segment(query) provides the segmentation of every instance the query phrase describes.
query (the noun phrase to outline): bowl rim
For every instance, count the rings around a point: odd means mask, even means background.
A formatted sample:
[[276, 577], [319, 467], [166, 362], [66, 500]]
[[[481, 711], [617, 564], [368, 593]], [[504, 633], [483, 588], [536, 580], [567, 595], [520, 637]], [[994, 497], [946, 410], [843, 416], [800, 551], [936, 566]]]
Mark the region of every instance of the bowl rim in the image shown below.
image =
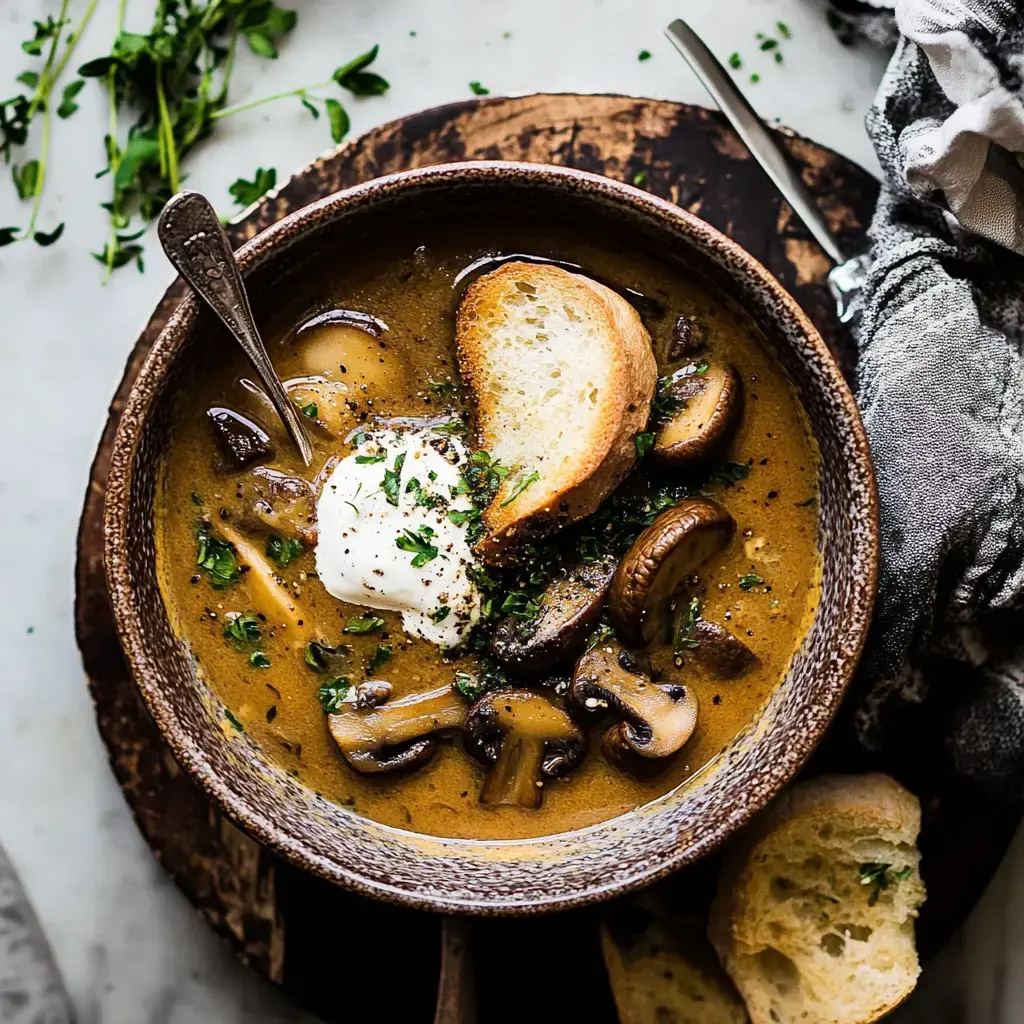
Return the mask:
[[[874, 610], [880, 561], [880, 531], [876, 482], [866, 434], [853, 395], [822, 337], [793, 297], [762, 264], [735, 241], [685, 209], [631, 185], [576, 168], [502, 160], [470, 160], [399, 171], [346, 188], [296, 210], [245, 242], [234, 252], [244, 278], [283, 248], [358, 208], [417, 184], [501, 183], [517, 177], [541, 186], [549, 178], [568, 186], [584, 184], [602, 198], [661, 221], [675, 222], [697, 251], [718, 253], [730, 274], [745, 272], [800, 335], [822, 378], [819, 389], [829, 393], [849, 434], [853, 456], [846, 472], [857, 479], [858, 505], [867, 529], [854, 534], [862, 582], [854, 614], [843, 620], [841, 634], [847, 641], [838, 685], [831, 688], [819, 727], [795, 735], [775, 764], [781, 770], [761, 778], [756, 803], [724, 811], [711, 837], [678, 847], [657, 864], [650, 863], [612, 882], [597, 877], [570, 893], [521, 902], [445, 895], [423, 890], [413, 891], [376, 880], [305, 846], [299, 837], [281, 828], [243, 792], [228, 785], [193, 741], [176, 724], [177, 715], [163, 691], [160, 666], [147, 649], [144, 624], [132, 600], [130, 511], [137, 454], [164, 374], [195, 325], [201, 306], [191, 289], [169, 317], [135, 379], [120, 417], [112, 450], [104, 512], [104, 565], [116, 627], [135, 685], [174, 757], [228, 818], [262, 844], [294, 864], [362, 894], [417, 909], [462, 913], [516, 915], [576, 907], [621, 895], [652, 882], [708, 854], [769, 804], [799, 771], [833, 722], [863, 649]], [[506, 847], [540, 843], [551, 835], [521, 840], [437, 840], [447, 846], [498, 845]], [[559, 834], [578, 835], [609, 822]]]

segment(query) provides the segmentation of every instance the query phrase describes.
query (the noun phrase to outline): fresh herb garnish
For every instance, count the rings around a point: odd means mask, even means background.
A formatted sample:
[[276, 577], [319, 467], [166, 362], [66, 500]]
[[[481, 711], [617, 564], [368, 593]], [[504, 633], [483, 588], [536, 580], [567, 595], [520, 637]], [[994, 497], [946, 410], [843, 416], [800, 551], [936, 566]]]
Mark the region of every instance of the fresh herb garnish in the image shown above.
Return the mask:
[[694, 371], [695, 375], [702, 376], [708, 372], [709, 368], [709, 364], [706, 360], [702, 360], [697, 363]]
[[459, 388], [455, 381], [448, 379], [438, 381], [430, 381], [428, 387], [430, 394], [439, 400], [452, 401], [459, 399]]
[[397, 507], [399, 503], [401, 473], [407, 454], [403, 452], [396, 456], [392, 469], [386, 470], [382, 483], [382, 489], [389, 504]]
[[643, 62], [650, 60], [652, 57], [652, 53], [646, 49], [641, 49], [638, 54], [638, 61]]
[[378, 644], [368, 663], [368, 671], [372, 673], [376, 671], [391, 659], [393, 650], [390, 645]]
[[244, 728], [242, 724], [234, 714], [229, 709], [225, 708], [224, 713], [225, 717], [235, 730], [240, 732], [244, 732]]
[[510, 683], [509, 677], [504, 670], [489, 658], [481, 657], [478, 669], [475, 673], [465, 672], [456, 672], [452, 683], [457, 691], [466, 699], [471, 702], [475, 702], [482, 696], [490, 691], [507, 687]]
[[741, 69], [743, 65], [742, 58], [738, 52], [734, 52], [729, 56], [728, 61], [729, 65], [732, 69], [737, 70]]
[[412, 567], [419, 568], [436, 558], [438, 554], [438, 548], [430, 542], [435, 535], [435, 531], [427, 525], [420, 525], [415, 533], [407, 528], [396, 538], [396, 546], [403, 551], [416, 553], [410, 563]]
[[439, 623], [445, 620], [448, 616], [450, 612], [450, 607], [446, 605], [442, 605], [429, 615], [431, 619], [434, 623]]
[[421, 506], [427, 508], [432, 508], [446, 504], [446, 500], [440, 495], [431, 495], [426, 492], [418, 478], [414, 477], [407, 482], [405, 492], [414, 494], [413, 501], [414, 506]]
[[540, 473], [536, 470], [527, 476], [521, 478], [515, 483], [506, 499], [501, 503], [501, 507], [506, 507], [514, 501], [529, 487], [540, 479]]
[[655, 442], [655, 434], [650, 432], [644, 432], [634, 435], [634, 442], [637, 458], [642, 459], [653, 449]]
[[252, 182], [240, 177], [227, 189], [239, 207], [246, 208], [256, 203], [264, 195], [275, 187], [277, 178], [275, 169], [271, 168], [267, 169], [261, 167], [256, 170]]
[[747, 573], [740, 578], [739, 583], [740, 588], [745, 591], [750, 591], [755, 587], [764, 583], [764, 578], [755, 573]]
[[534, 620], [540, 612], [540, 604], [526, 593], [520, 592], [511, 592], [505, 598], [500, 607], [501, 614], [510, 614], [522, 620]]
[[283, 538], [275, 533], [268, 537], [265, 547], [265, 554], [284, 569], [301, 555], [304, 549], [301, 541], [296, 538]]
[[490, 94], [490, 90], [482, 85], [480, 81], [469, 81], [469, 87], [472, 93], [477, 96], [485, 96]]
[[699, 645], [699, 641], [692, 635], [700, 616], [701, 602], [698, 597], [692, 597], [688, 606], [687, 613], [681, 624], [676, 637], [675, 648], [677, 652], [686, 649], [696, 649]]
[[383, 619], [369, 613], [365, 613], [358, 616], [350, 618], [343, 630], [343, 633], [350, 634], [364, 634], [374, 632], [380, 630], [385, 624]]
[[387, 457], [387, 451], [383, 448], [379, 448], [375, 453], [358, 455], [355, 458], [356, 464], [370, 465], [384, 462]]
[[239, 571], [233, 547], [228, 543], [212, 537], [206, 529], [202, 529], [197, 539], [196, 565], [206, 574], [212, 589], [225, 589], [235, 583], [239, 577]]
[[229, 613], [226, 617], [227, 623], [224, 629], [224, 636], [241, 644], [254, 644], [259, 642], [262, 637], [260, 621], [256, 615], [251, 614]]
[[787, 24], [781, 21], [777, 21], [776, 26], [781, 36], [786, 39], [792, 39], [792, 33]]
[[266, 669], [270, 667], [271, 662], [267, 655], [259, 651], [250, 653], [249, 662], [250, 667], [261, 669]]
[[646, 185], [648, 176], [646, 170], [640, 170], [633, 176], [632, 183], [635, 187], [642, 188]]
[[744, 480], [749, 476], [750, 468], [746, 463], [724, 462], [709, 474], [709, 481], [720, 483], [728, 487], [733, 486], [736, 482]]
[[491, 457], [489, 453], [482, 449], [473, 452], [462, 472], [459, 486], [453, 489], [452, 497], [461, 494], [469, 495], [474, 505], [481, 509], [486, 508], [494, 498], [503, 481], [510, 474], [510, 469]]
[[300, 411], [309, 419], [316, 420], [319, 415], [318, 405], [315, 403], [310, 403], [301, 407]]
[[908, 879], [913, 872], [913, 866], [907, 866], [896, 871], [892, 871], [892, 865], [887, 863], [870, 862], [860, 865], [858, 871], [858, 877], [861, 885], [873, 887], [868, 899], [868, 906], [873, 906], [877, 903], [882, 891], [889, 889], [891, 885]]
[[466, 436], [468, 433], [468, 427], [461, 419], [453, 419], [445, 423], [431, 427], [434, 432], [451, 436]]
[[757, 72], [751, 74], [749, 80], [751, 84], [756, 84], [760, 82], [761, 76]]
[[321, 686], [318, 692], [321, 707], [325, 713], [334, 713], [342, 710], [351, 687], [351, 683], [348, 677], [343, 676], [335, 679], [331, 682]]

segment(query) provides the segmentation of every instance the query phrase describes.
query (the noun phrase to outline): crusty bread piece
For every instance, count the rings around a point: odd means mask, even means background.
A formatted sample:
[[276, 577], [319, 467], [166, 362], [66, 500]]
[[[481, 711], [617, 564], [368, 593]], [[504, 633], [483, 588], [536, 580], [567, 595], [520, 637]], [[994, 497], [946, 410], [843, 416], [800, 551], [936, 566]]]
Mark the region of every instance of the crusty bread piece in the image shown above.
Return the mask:
[[497, 563], [509, 559], [517, 544], [591, 514], [626, 475], [636, 459], [634, 436], [645, 429], [658, 377], [649, 335], [635, 310], [624, 299], [601, 284], [555, 266], [512, 262], [480, 278], [467, 291], [458, 310], [456, 335], [461, 374], [471, 389], [477, 409], [481, 447], [512, 470], [482, 518], [487, 531], [477, 550], [485, 560]]
[[795, 785], [744, 835], [723, 866], [709, 924], [709, 935], [722, 963], [743, 996], [753, 1024], [870, 1024], [892, 1010], [912, 992], [920, 972], [914, 939], [914, 921], [925, 896], [916, 844], [922, 818], [918, 799], [886, 775], [824, 776]]
[[641, 933], [633, 935], [621, 934], [607, 924], [601, 926], [601, 945], [620, 1024], [747, 1024], [748, 1018], [741, 999], [714, 959], [714, 954], [701, 934], [691, 936], [685, 927], [653, 919]]

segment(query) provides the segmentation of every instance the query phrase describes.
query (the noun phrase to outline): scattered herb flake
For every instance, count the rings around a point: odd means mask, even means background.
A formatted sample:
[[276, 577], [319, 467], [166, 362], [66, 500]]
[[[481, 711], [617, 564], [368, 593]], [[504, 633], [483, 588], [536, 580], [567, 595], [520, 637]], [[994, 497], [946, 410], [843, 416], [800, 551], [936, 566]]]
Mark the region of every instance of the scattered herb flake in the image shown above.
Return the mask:
[[323, 712], [330, 714], [338, 712], [342, 710], [351, 687], [350, 678], [343, 676], [335, 679], [331, 683], [326, 683], [319, 688], [318, 695]]
[[653, 55], [648, 49], [643, 49], [639, 51], [637, 59], [641, 62], [645, 62], [651, 59]]
[[296, 538], [283, 538], [275, 533], [268, 537], [265, 547], [265, 554], [282, 568], [286, 567], [302, 554], [304, 549], [301, 541]]
[[776, 27], [782, 37], [786, 39], [792, 39], [792, 33], [787, 24], [781, 21], [776, 21]]
[[442, 605], [429, 615], [434, 623], [439, 623], [445, 620], [448, 616], [450, 612], [450, 607], [446, 605]]
[[212, 588], [217, 590], [225, 589], [235, 583], [239, 577], [239, 571], [233, 547], [228, 543], [213, 537], [204, 529], [198, 536], [196, 562], [200, 569], [205, 573]]
[[264, 653], [260, 651], [255, 651], [250, 654], [249, 661], [250, 667], [261, 669], [266, 669], [270, 667], [271, 662], [268, 656]]
[[239, 207], [246, 208], [256, 203], [264, 195], [275, 187], [277, 178], [276, 170], [272, 168], [265, 169], [259, 166], [256, 171], [252, 181], [239, 177], [227, 190]]
[[241, 722], [237, 718], [229, 709], [225, 708], [224, 713], [226, 720], [233, 726], [236, 731], [244, 732], [244, 728]]
[[430, 542], [435, 535], [435, 531], [427, 525], [420, 525], [416, 532], [406, 528], [396, 539], [396, 546], [403, 551], [415, 553], [410, 565], [415, 568], [420, 568], [438, 556], [438, 548]]
[[760, 44], [760, 51], [770, 51], [775, 49], [779, 46], [778, 41], [772, 38], [765, 38]]
[[646, 185], [648, 176], [646, 170], [639, 170], [634, 176], [631, 183], [638, 188], [642, 188]]
[[521, 478], [512, 488], [507, 498], [501, 503], [501, 507], [506, 507], [514, 501], [529, 487], [540, 479], [540, 473], [536, 470], [527, 476]]
[[728, 59], [729, 66], [734, 70], [738, 70], [742, 68], [743, 64], [741, 56], [738, 52], [733, 52]]
[[395, 457], [393, 469], [385, 471], [382, 483], [382, 489], [388, 503], [396, 507], [399, 505], [399, 499], [401, 474], [407, 454], [403, 452]]
[[378, 616], [368, 613], [364, 613], [358, 616], [350, 618], [343, 630], [343, 633], [350, 634], [364, 634], [378, 631], [383, 627], [385, 623], [383, 619]]
[[384, 644], [378, 644], [368, 663], [368, 671], [372, 673], [376, 671], [391, 659], [393, 650], [392, 646]]
[[700, 642], [693, 637], [693, 631], [700, 616], [701, 602], [698, 597], [693, 597], [688, 606], [687, 613], [681, 624], [676, 638], [675, 649], [678, 652], [685, 649], [696, 649]]
[[655, 442], [655, 434], [650, 432], [644, 432], [634, 435], [634, 442], [637, 458], [642, 459], [653, 449]]
[[319, 414], [318, 405], [315, 403], [310, 403], [300, 408], [303, 415], [310, 419], [315, 420], [318, 418]]
[[480, 81], [469, 81], [469, 87], [474, 96], [485, 96], [490, 94], [490, 90], [482, 85]]
[[241, 644], [255, 644], [260, 642], [262, 635], [260, 621], [256, 615], [251, 614], [229, 613], [226, 617], [227, 621], [224, 630], [224, 636]]
[[749, 80], [751, 84], [755, 84], [759, 83], [761, 76], [756, 72], [751, 74]]
[[756, 586], [762, 585], [764, 581], [763, 577], [756, 573], [747, 573], [740, 578], [739, 583], [740, 588], [745, 591], [750, 591]]

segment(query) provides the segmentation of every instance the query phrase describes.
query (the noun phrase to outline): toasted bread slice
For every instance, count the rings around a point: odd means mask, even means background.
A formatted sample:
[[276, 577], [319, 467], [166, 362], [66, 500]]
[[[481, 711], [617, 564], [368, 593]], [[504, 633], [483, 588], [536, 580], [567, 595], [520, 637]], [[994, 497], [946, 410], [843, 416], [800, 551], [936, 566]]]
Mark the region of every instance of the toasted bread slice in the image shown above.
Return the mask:
[[819, 777], [792, 787], [748, 832], [726, 858], [711, 914], [708, 933], [721, 961], [744, 998], [753, 1024], [871, 1024], [895, 1008], [915, 987], [920, 971], [914, 938], [914, 921], [925, 898], [916, 843], [922, 819], [918, 799], [886, 775]]
[[749, 1024], [741, 999], [715, 960], [714, 954], [703, 935], [703, 919], [691, 929], [683, 922], [649, 921], [642, 931], [632, 933], [617, 929], [608, 923], [601, 925], [602, 952], [621, 1024]]
[[485, 560], [496, 563], [511, 559], [518, 544], [591, 514], [628, 472], [636, 459], [634, 436], [645, 429], [658, 377], [649, 336], [634, 308], [608, 287], [555, 266], [512, 262], [480, 278], [467, 291], [457, 315], [457, 344], [461, 373], [476, 401], [481, 447], [511, 470], [482, 519], [488, 531], [477, 549]]

